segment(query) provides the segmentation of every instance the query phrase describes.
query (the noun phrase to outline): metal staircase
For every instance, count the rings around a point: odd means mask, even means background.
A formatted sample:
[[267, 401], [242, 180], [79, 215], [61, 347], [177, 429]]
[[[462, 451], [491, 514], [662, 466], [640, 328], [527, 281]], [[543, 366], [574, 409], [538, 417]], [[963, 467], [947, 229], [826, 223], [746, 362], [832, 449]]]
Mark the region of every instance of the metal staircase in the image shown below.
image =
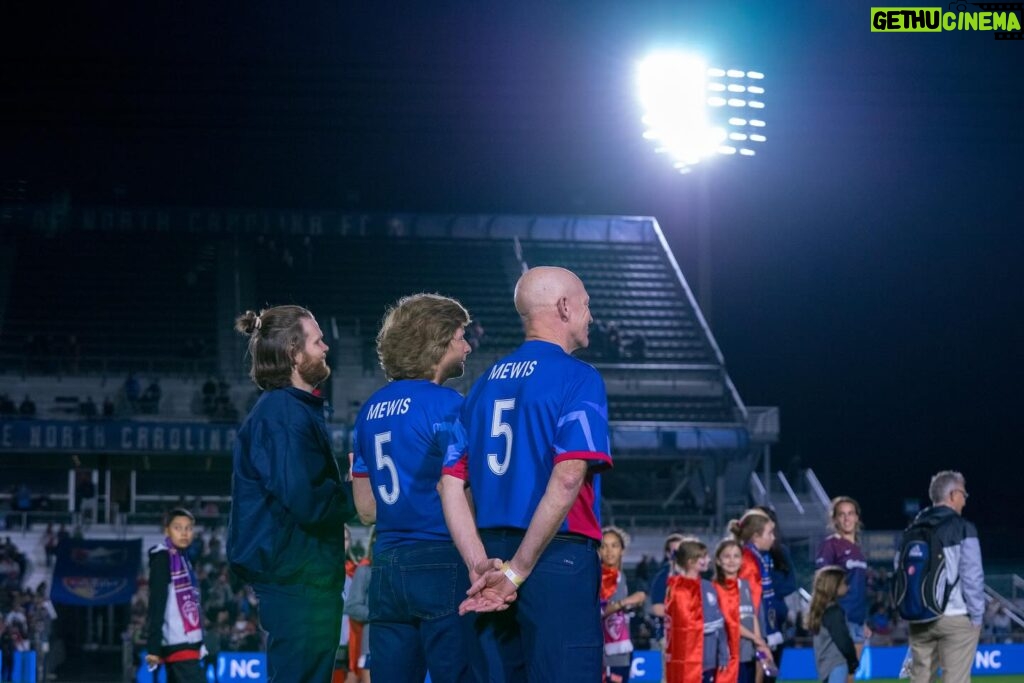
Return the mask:
[[781, 471], [774, 473], [771, 479], [765, 481], [755, 472], [751, 473], [750, 485], [752, 498], [759, 504], [768, 506], [774, 509], [779, 521], [779, 526], [788, 542], [806, 541], [813, 547], [827, 532], [828, 512], [830, 499], [812, 469], [801, 470], [797, 481], [792, 481]]

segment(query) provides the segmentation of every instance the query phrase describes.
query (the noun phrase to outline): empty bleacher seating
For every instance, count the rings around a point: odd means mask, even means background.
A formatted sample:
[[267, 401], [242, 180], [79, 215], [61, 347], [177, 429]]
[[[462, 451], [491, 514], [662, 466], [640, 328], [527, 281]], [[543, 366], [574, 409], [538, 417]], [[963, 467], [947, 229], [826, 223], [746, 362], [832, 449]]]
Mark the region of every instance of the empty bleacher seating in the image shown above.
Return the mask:
[[[659, 242], [621, 243], [523, 240], [523, 257], [530, 266], [551, 265], [569, 268], [578, 274], [586, 285], [591, 298], [591, 311], [596, 321], [616, 325], [623, 341], [627, 342], [636, 335], [642, 334], [646, 340], [644, 362], [699, 364], [704, 363], [717, 363], [717, 359], [679, 280]], [[590, 356], [595, 361], [607, 360]]]
[[[322, 325], [333, 315], [346, 326], [356, 321], [365, 336], [375, 335], [386, 306], [402, 296], [422, 291], [435, 292], [458, 299], [485, 328], [489, 346], [511, 347], [521, 341], [521, 328], [512, 301], [512, 291], [517, 273], [508, 265], [513, 257], [511, 240], [477, 240], [442, 238], [420, 238], [316, 236], [311, 239], [307, 260], [306, 247], [286, 247], [277, 242], [259, 246], [256, 256], [257, 301], [268, 304], [298, 302], [309, 307], [318, 317]], [[298, 253], [294, 267], [283, 267], [280, 254], [285, 249]]]
[[611, 421], [652, 422], [717, 423], [732, 422], [737, 419], [733, 404], [727, 395], [706, 397], [679, 395], [670, 396], [662, 395], [649, 396], [639, 395], [612, 395], [609, 399], [609, 417]]
[[206, 238], [195, 235], [68, 231], [55, 234], [21, 233], [16, 237], [14, 265], [0, 339], [0, 356], [13, 360], [20, 357], [23, 371], [49, 373], [160, 371], [181, 369], [183, 361], [204, 362], [212, 369], [215, 300], [213, 267], [214, 245]]

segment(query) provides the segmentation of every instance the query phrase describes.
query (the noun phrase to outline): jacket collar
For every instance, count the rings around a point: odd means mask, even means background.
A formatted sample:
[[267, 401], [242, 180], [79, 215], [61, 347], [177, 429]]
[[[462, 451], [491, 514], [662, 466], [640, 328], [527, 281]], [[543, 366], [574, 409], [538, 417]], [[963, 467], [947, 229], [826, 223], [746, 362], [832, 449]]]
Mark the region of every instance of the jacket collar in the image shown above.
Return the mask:
[[289, 387], [284, 387], [282, 390], [299, 400], [313, 407], [322, 409], [325, 399], [290, 385]]

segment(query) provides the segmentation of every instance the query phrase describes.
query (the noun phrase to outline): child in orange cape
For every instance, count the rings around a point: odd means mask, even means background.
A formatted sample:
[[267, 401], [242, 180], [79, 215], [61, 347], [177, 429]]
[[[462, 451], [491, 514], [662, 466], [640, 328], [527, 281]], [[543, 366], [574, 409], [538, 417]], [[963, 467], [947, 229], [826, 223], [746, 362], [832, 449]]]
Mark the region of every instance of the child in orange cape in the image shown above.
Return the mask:
[[717, 676], [716, 683], [754, 683], [756, 674], [755, 652], [760, 651], [770, 662], [772, 657], [770, 648], [761, 636], [760, 622], [749, 582], [738, 577], [743, 558], [742, 548], [736, 540], [728, 538], [719, 543], [715, 551], [716, 571], [714, 583], [725, 622], [725, 628], [731, 656], [726, 669]]
[[700, 572], [708, 567], [707, 546], [696, 540], [684, 540], [675, 554], [675, 563], [681, 572], [669, 578], [666, 605], [666, 619], [667, 655], [666, 674], [668, 683], [714, 683], [717, 674], [725, 670], [729, 660], [729, 648], [716, 590], [711, 582], [700, 578]]

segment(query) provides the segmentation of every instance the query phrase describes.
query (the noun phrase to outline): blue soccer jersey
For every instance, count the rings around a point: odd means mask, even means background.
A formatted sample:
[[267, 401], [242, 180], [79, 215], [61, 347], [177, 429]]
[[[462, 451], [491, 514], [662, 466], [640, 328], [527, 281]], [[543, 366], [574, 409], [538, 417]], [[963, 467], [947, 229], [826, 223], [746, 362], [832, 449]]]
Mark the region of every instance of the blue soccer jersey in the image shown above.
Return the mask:
[[401, 380], [392, 382], [372, 395], [362, 407], [354, 429], [353, 442], [353, 477], [369, 477], [376, 504], [377, 526], [376, 552], [414, 541], [451, 539], [444, 519], [437, 487], [452, 426], [456, 418], [463, 398], [457, 392], [425, 380]]
[[602, 379], [593, 367], [565, 353], [561, 347], [545, 341], [529, 341], [495, 364], [474, 385], [463, 406], [453, 443], [447, 453], [444, 473], [467, 480], [472, 489], [478, 528], [510, 528], [527, 529], [557, 462], [577, 458], [591, 461], [590, 472], [559, 531], [601, 539], [599, 516], [600, 500], [599, 472], [611, 466], [606, 390]]

